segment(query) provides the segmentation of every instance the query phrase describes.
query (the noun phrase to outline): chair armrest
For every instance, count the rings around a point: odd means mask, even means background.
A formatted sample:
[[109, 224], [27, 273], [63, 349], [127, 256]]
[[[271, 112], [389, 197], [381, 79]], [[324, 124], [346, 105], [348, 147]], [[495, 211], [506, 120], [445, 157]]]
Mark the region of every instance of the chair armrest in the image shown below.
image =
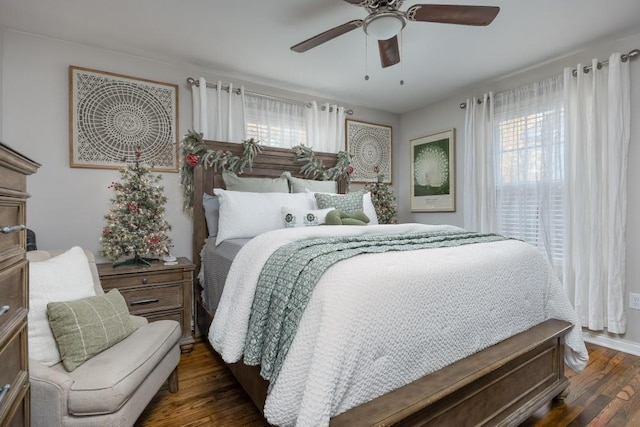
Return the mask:
[[136, 329], [147, 324], [148, 324], [148, 320], [142, 316], [130, 315], [131, 320], [135, 328]]
[[31, 426], [61, 425], [63, 417], [68, 414], [68, 398], [70, 389], [74, 381], [65, 373], [57, 371], [33, 359], [29, 359], [29, 374], [31, 386]]

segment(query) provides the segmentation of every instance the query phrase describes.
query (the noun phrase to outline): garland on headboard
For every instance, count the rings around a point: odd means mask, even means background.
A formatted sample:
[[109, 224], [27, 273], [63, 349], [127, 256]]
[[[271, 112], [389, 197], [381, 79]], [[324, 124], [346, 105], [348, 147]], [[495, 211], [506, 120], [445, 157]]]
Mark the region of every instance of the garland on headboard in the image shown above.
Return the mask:
[[305, 176], [312, 179], [331, 180], [339, 181], [343, 180], [348, 184], [350, 180], [350, 175], [353, 171], [353, 167], [350, 165], [351, 161], [351, 155], [344, 151], [337, 152], [337, 160], [336, 165], [329, 169], [325, 169], [321, 159], [316, 158], [311, 148], [302, 145], [295, 147], [296, 151], [294, 155], [294, 161], [305, 164], [301, 166], [300, 170]]
[[193, 169], [200, 163], [205, 169], [212, 168], [216, 171], [220, 169], [224, 169], [239, 174], [247, 167], [251, 167], [254, 158], [261, 152], [261, 148], [253, 138], [243, 141], [244, 150], [241, 156], [237, 156], [228, 151], [210, 149], [205, 143], [202, 134], [189, 130], [186, 136], [181, 142], [182, 161], [180, 174], [183, 191], [183, 211], [190, 211], [193, 206]]
[[[200, 164], [206, 169], [211, 168], [215, 170], [224, 169], [239, 174], [247, 167], [251, 167], [255, 156], [261, 153], [261, 148], [253, 138], [243, 141], [244, 148], [242, 156], [237, 156], [228, 151], [209, 149], [205, 142], [202, 134], [190, 130], [181, 142], [182, 162], [180, 172], [181, 184], [183, 188], [183, 211], [190, 212], [193, 206], [193, 169]], [[305, 176], [312, 179], [331, 180], [344, 180], [348, 185], [353, 168], [351, 164], [351, 155], [343, 151], [337, 153], [337, 162], [335, 166], [325, 169], [321, 160], [316, 157], [312, 149], [302, 145], [295, 148], [294, 161], [303, 164], [300, 169]]]

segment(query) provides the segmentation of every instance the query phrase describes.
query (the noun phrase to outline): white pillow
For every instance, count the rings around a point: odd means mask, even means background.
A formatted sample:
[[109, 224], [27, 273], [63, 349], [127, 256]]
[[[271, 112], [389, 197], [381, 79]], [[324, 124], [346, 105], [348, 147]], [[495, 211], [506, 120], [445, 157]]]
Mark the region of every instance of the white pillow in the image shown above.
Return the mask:
[[378, 225], [379, 223], [373, 203], [372, 204], [371, 192], [366, 192], [363, 196], [363, 212], [370, 220], [369, 225]]
[[287, 207], [283, 207], [282, 212], [285, 228], [303, 227], [310, 226], [315, 226], [325, 224], [327, 214], [334, 209], [331, 208], [316, 210], [311, 210]]
[[62, 361], [56, 343], [49, 325], [47, 314], [47, 303], [52, 302], [72, 301], [96, 295], [88, 259], [82, 248], [76, 246], [60, 255], [46, 260], [29, 263], [29, 282], [30, 290], [29, 294], [28, 333], [29, 357], [48, 366], [54, 365]]
[[251, 238], [268, 231], [284, 228], [284, 223], [281, 209], [285, 206], [295, 208], [312, 210], [317, 208], [313, 193], [261, 193], [229, 191], [216, 188], [213, 193], [218, 197], [220, 205], [219, 211], [218, 232], [216, 240], [216, 246], [226, 239], [241, 238]]

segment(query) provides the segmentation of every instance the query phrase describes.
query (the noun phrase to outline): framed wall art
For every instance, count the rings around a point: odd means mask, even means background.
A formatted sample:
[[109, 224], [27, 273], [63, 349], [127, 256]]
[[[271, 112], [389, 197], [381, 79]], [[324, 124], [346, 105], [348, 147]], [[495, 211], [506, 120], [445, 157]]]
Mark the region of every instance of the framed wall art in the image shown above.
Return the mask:
[[69, 66], [70, 124], [70, 166], [82, 168], [118, 169], [134, 161], [136, 149], [140, 151], [140, 160], [156, 171], [178, 172], [178, 146], [177, 133], [178, 111], [178, 85], [165, 83], [79, 67]]
[[410, 195], [412, 212], [455, 212], [455, 129], [445, 131], [410, 140]]
[[351, 166], [353, 167], [353, 171], [351, 175], [351, 182], [377, 182], [379, 174], [383, 176], [382, 182], [390, 184], [392, 181], [392, 128], [389, 126], [381, 125], [348, 119], [346, 119], [345, 133], [346, 149], [352, 156]]

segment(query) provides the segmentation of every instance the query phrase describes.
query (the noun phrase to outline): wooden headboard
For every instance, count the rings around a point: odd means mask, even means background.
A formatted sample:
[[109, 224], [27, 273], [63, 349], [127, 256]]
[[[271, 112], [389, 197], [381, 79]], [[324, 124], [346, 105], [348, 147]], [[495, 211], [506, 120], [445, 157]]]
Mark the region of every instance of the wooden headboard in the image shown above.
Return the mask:
[[[208, 235], [202, 201], [203, 193], [213, 194], [212, 188], [225, 188], [221, 171], [214, 172], [212, 168], [206, 169], [199, 165], [194, 168], [194, 184], [192, 258], [196, 266], [196, 276], [200, 270], [200, 252]], [[242, 176], [249, 177], [279, 177], [285, 171], [289, 171], [293, 177], [306, 178], [300, 172], [300, 163], [294, 161], [295, 149], [289, 149], [261, 146], [261, 153], [255, 158], [251, 168], [244, 171]], [[243, 152], [243, 144], [213, 141], [204, 141], [210, 149], [228, 151], [237, 156], [241, 156]], [[337, 161], [336, 154], [316, 152], [316, 157], [321, 159], [325, 168], [333, 167]], [[347, 185], [343, 182], [338, 182], [339, 193], [344, 193]]]

